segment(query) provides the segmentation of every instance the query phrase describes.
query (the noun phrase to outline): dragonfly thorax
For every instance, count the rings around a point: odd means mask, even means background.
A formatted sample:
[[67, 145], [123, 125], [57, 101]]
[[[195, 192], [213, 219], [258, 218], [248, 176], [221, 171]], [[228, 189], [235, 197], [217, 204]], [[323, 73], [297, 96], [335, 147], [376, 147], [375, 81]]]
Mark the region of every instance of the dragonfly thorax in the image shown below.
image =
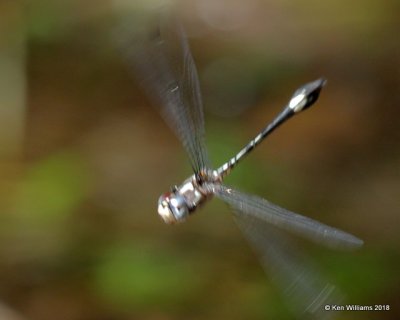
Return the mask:
[[205, 182], [211, 182], [216, 183], [220, 182], [220, 178], [215, 171], [203, 172], [201, 174], [192, 176], [183, 182], [180, 186], [174, 187], [172, 191], [162, 194], [158, 201], [158, 213], [165, 223], [172, 224], [184, 221], [195, 209], [212, 195], [212, 191], [206, 186]]

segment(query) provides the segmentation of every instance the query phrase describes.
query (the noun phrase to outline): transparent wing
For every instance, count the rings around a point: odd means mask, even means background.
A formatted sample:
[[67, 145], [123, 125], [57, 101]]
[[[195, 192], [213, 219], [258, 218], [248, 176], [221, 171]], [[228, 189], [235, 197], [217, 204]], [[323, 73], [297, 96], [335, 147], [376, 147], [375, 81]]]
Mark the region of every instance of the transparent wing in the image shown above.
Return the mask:
[[193, 170], [197, 172], [204, 168], [210, 168], [207, 153], [204, 142], [204, 119], [201, 95], [197, 72], [185, 34], [180, 24], [172, 18], [167, 18], [160, 22], [157, 32], [150, 35], [147, 31], [140, 34], [134, 32], [129, 42], [127, 32], [120, 32], [124, 36], [119, 45], [123, 54], [127, 61], [133, 68], [135, 75], [140, 81], [150, 97], [161, 109], [161, 113], [167, 123], [181, 141], [188, 154]]
[[213, 185], [212, 187], [216, 196], [226, 202], [243, 216], [250, 216], [255, 217], [270, 224], [298, 235], [302, 236], [320, 244], [335, 248], [346, 249], [350, 249], [360, 247], [363, 243], [363, 241], [348, 233], [331, 227], [309, 218], [289, 211], [276, 205], [271, 203], [266, 200], [256, 196], [243, 193], [222, 185]]
[[255, 250], [265, 270], [282, 290], [284, 297], [288, 300], [288, 305], [299, 316], [295, 318], [318, 319], [331, 319], [335, 313], [325, 311], [324, 306], [327, 305], [340, 304], [343, 300], [342, 296], [337, 288], [328, 282], [321, 276], [316, 268], [294, 246], [288, 237], [275, 227], [261, 220], [249, 215], [244, 215], [239, 211], [235, 211], [235, 221], [251, 245]]

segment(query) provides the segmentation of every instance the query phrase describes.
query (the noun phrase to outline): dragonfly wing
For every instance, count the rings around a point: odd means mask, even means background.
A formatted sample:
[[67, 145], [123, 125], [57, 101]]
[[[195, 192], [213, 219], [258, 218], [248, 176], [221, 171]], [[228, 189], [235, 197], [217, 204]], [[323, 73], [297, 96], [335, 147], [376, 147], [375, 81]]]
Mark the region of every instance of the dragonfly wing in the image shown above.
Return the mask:
[[264, 221], [252, 216], [235, 213], [235, 221], [247, 239], [250, 244], [255, 250], [265, 270], [282, 290], [284, 297], [289, 301], [288, 306], [292, 307], [293, 311], [301, 317], [298, 318], [317, 319], [330, 319], [335, 314], [325, 311], [324, 306], [338, 304], [343, 301], [342, 296], [337, 288], [333, 285], [329, 283], [321, 276], [316, 268], [295, 247], [288, 236], [282, 233], [282, 231]]
[[132, 66], [136, 76], [142, 84], [149, 97], [161, 108], [161, 113], [167, 123], [178, 137], [187, 151], [193, 169], [196, 173], [205, 168], [210, 168], [207, 152], [204, 141], [205, 134], [203, 109], [199, 81], [195, 64], [182, 26], [175, 20], [171, 18], [165, 18], [160, 22], [156, 33], [150, 34], [146, 32], [127, 35], [126, 31], [120, 33], [124, 35], [120, 37], [119, 46], [123, 55], [128, 64]]
[[256, 196], [246, 194], [219, 184], [214, 184], [211, 187], [216, 196], [226, 202], [236, 211], [238, 215], [248, 216], [252, 216], [280, 228], [309, 239], [319, 244], [322, 244], [330, 247], [344, 249], [351, 249], [359, 247], [363, 244], [363, 241], [350, 234], [335, 228], [329, 226], [312, 219], [287, 210], [269, 202], [266, 200]]

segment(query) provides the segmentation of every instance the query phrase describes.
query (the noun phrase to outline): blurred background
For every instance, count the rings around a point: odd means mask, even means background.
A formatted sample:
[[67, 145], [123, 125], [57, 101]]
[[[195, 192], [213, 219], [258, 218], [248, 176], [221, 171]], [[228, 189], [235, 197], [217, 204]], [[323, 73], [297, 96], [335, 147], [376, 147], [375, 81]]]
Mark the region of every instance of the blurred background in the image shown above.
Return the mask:
[[400, 94], [399, 2], [395, 0], [318, 1], [206, 0], [181, 1], [165, 0], [140, 1], [130, 0], [65, 1], [37, 0], [33, 2], [1, 1], [0, 11], [0, 319], [118, 320], [137, 319], [292, 319], [282, 296], [263, 271], [251, 249], [236, 227], [226, 206], [218, 200], [212, 201], [184, 224], [168, 227], [157, 217], [156, 208], [158, 196], [191, 174], [183, 148], [143, 93], [115, 47], [119, 23], [129, 16], [137, 25], [156, 14], [160, 8], [172, 7], [186, 28], [199, 73], [205, 105], [207, 142], [212, 161], [216, 167], [233, 155], [277, 113], [300, 85], [322, 76], [329, 80], [316, 106], [288, 123], [270, 137], [227, 178], [227, 183], [243, 191], [260, 195], [282, 206], [352, 233], [365, 241], [364, 248], [355, 252], [337, 252], [304, 242], [302, 247], [325, 275], [346, 293], [348, 303], [363, 305], [389, 304], [391, 311], [340, 313], [338, 319], [400, 319], [400, 238], [398, 225], [400, 201]]

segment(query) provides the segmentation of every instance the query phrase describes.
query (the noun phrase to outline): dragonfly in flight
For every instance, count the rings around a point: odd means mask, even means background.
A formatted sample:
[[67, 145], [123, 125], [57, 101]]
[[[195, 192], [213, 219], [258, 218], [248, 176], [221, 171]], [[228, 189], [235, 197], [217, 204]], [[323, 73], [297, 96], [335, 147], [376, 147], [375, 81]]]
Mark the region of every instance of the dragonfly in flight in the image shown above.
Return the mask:
[[162, 116], [181, 142], [188, 155], [194, 173], [181, 184], [173, 187], [172, 190], [161, 195], [158, 201], [158, 213], [164, 222], [171, 224], [183, 222], [203, 204], [214, 197], [218, 198], [227, 203], [233, 210], [235, 221], [250, 243], [256, 250], [264, 267], [274, 274], [287, 293], [304, 312], [315, 315], [319, 319], [325, 318], [321, 314], [322, 305], [330, 302], [335, 288], [323, 279], [309, 262], [292, 244], [284, 231], [309, 239], [319, 244], [334, 248], [349, 249], [360, 247], [364, 241], [350, 234], [307, 217], [284, 209], [260, 197], [244, 193], [223, 184], [223, 180], [237, 164], [277, 128], [289, 119], [307, 109], [315, 103], [326, 81], [322, 78], [306, 84], [296, 90], [283, 109], [262, 131], [231, 159], [217, 169], [213, 169], [209, 160], [205, 143], [205, 132], [202, 100], [198, 76], [193, 58], [182, 26], [174, 20], [160, 25], [155, 35], [124, 47], [125, 55], [131, 64], [133, 60], [134, 71], [151, 99], [160, 107]]

